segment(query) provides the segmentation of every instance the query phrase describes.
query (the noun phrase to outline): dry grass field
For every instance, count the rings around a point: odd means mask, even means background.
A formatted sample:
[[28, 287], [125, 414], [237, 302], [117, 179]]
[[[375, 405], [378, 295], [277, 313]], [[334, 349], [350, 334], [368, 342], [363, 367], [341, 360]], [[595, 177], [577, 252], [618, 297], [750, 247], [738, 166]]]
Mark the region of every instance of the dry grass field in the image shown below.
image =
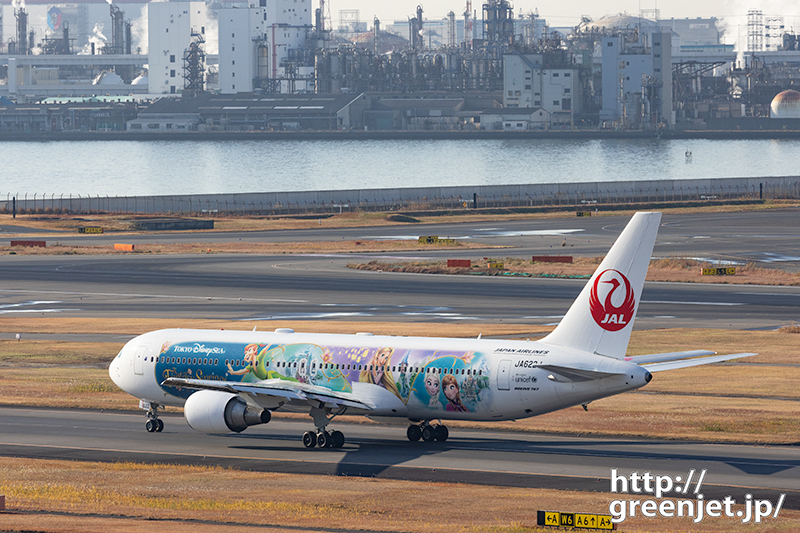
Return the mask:
[[[559, 263], [531, 262], [529, 258], [509, 257], [494, 257], [476, 259], [473, 255], [471, 268], [457, 267], [448, 267], [446, 261], [417, 261], [385, 263], [375, 260], [365, 263], [352, 263], [347, 266], [354, 269], [375, 271], [462, 275], [482, 275], [497, 276], [526, 274], [543, 277], [558, 277], [590, 276], [601, 262], [603, 257], [573, 257], [573, 263]], [[736, 268], [736, 274], [732, 276], [714, 276], [702, 275], [701, 269], [716, 266], [709, 263], [688, 258], [672, 257], [652, 260], [647, 275], [647, 281], [703, 283], [725, 283], [767, 285], [800, 285], [800, 274], [769, 268], [762, 268], [750, 263]], [[503, 264], [503, 269], [488, 268], [490, 262]], [[463, 259], [470, 259], [469, 253]]]
[[[215, 230], [204, 230], [197, 233], [225, 231], [253, 231], [342, 227], [405, 225], [413, 227], [416, 223], [392, 220], [393, 216], [403, 213], [387, 212], [369, 213], [364, 211], [316, 216], [312, 215], [213, 216]], [[0, 214], [0, 224], [22, 226], [35, 229], [77, 232], [78, 228], [86, 226], [102, 226], [104, 231], [123, 234], [140, 232], [131, 230], [131, 222], [141, 218], [153, 218], [142, 216], [99, 214], [84, 215], [41, 213], [37, 214], [20, 214], [15, 219], [9, 214]], [[474, 222], [575, 217], [575, 207], [569, 209], [538, 212], [516, 213], [512, 210], [488, 212], [483, 210], [475, 211], [468, 209], [462, 211], [439, 213], [433, 211], [419, 214], [413, 214], [412, 218], [423, 224], [465, 222]], [[735, 205], [721, 203], [689, 207], [659, 207], [659, 211], [666, 213], [700, 213], [752, 211], [766, 209], [799, 207], [797, 200], [770, 200], [760, 203]], [[617, 208], [602, 211], [592, 216], [632, 215], [634, 210], [621, 206]]]
[[[96, 463], [0, 458], [0, 493], [6, 494], [8, 511], [0, 514], [1, 530], [64, 532], [149, 532], [153, 531], [232, 532], [244, 531], [321, 532], [368, 531], [423, 533], [480, 532], [509, 533], [554, 530], [535, 527], [537, 510], [607, 514], [613, 494], [390, 480], [248, 472], [220, 468], [122, 463], [100, 465]], [[696, 531], [709, 532], [791, 532], [800, 527], [800, 511], [783, 510], [777, 520], [772, 518], [758, 526], [742, 524], [734, 518], [715, 518], [695, 524], [688, 518], [632, 518], [617, 527], [622, 532]]]
[[[230, 469], [125, 463], [109, 464], [0, 457], [0, 494], [5, 495], [7, 512], [0, 512], [0, 531], [71, 532], [242, 532], [247, 531], [336, 533], [345, 531], [509, 533], [554, 530], [535, 528], [536, 509], [607, 514], [611, 494], [372, 479], [245, 472]], [[754, 351], [760, 355], [739, 362], [660, 373], [641, 391], [593, 402], [586, 413], [579, 407], [499, 426], [507, 430], [569, 434], [639, 436], [707, 441], [776, 444], [800, 444], [800, 394], [793, 374], [800, 362], [800, 326], [789, 323], [783, 331], [679, 330], [668, 329], [633, 332], [629, 355], [700, 348], [726, 353]], [[0, 316], [0, 332], [22, 334], [22, 340], [0, 340], [0, 405], [136, 410], [138, 401], [119, 390], [108, 378], [107, 365], [123, 344], [29, 340], [27, 334], [99, 333], [133, 335], [164, 327], [244, 329], [239, 322], [207, 320], [37, 318]], [[137, 247], [137, 253], [286, 253], [415, 250], [416, 243], [352, 241], [343, 243], [207, 244]], [[780, 517], [755, 526], [720, 517], [693, 524], [690, 519], [634, 518], [617, 527], [622, 532], [800, 532], [800, 511], [783, 510]], [[384, 214], [353, 213], [318, 219], [276, 217], [215, 219], [216, 231], [286, 229], [330, 227], [396, 224]], [[440, 323], [258, 322], [259, 331], [288, 326], [300, 331], [402, 335], [441, 335]], [[75, 232], [79, 226], [100, 225], [123, 236], [128, 232], [129, 218], [104, 216], [0, 216], [0, 223]], [[536, 339], [546, 334], [550, 328], [516, 324], [448, 324], [448, 337], [505, 336]], [[694, 274], [699, 266], [674, 259], [652, 265], [648, 279], [679, 281], [711, 281]], [[465, 214], [417, 218], [422, 222], [457, 222], [575, 216], [564, 212], [543, 214]], [[738, 283], [797, 284], [797, 280], [747, 267], [732, 280]], [[52, 247], [45, 249], [13, 249], [17, 253], [115, 253], [104, 246]], [[778, 202], [757, 206], [693, 208], [691, 212], [795, 206]], [[574, 264], [575, 273], [591, 273], [598, 261], [593, 257]], [[452, 423], [451, 427], [479, 427], [480, 423]], [[548, 264], [545, 273], [566, 272]], [[0, 246], [2, 255], [12, 251]]]
[[344, 253], [396, 252], [447, 249], [467, 250], [503, 248], [502, 246], [490, 245], [472, 242], [457, 242], [453, 244], [440, 244], [422, 245], [414, 241], [401, 240], [383, 241], [370, 240], [348, 241], [330, 241], [262, 243], [239, 242], [217, 243], [208, 243], [200, 242], [176, 244], [136, 244], [134, 251], [125, 251], [115, 250], [113, 245], [64, 245], [49, 239], [47, 247], [0, 246], [0, 254], [33, 255], [115, 255], [138, 254], [200, 254], [223, 253], [258, 254]]

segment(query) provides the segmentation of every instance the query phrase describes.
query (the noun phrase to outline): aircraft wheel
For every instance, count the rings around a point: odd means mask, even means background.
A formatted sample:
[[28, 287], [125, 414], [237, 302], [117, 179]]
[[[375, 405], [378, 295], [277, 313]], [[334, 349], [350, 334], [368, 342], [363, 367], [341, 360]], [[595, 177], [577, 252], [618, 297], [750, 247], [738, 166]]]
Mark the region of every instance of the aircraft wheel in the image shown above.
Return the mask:
[[436, 437], [436, 433], [434, 427], [427, 424], [422, 430], [421, 436], [424, 442], [430, 442], [434, 441]]
[[335, 430], [330, 435], [332, 442], [331, 446], [334, 448], [340, 448], [344, 445], [345, 441], [345, 437], [341, 431]]
[[441, 442], [445, 442], [449, 436], [449, 431], [445, 425], [439, 425], [435, 427], [435, 437], [437, 441]]
[[159, 419], [156, 419], [156, 425], [155, 432], [162, 432], [164, 428], [164, 424], [163, 420]]
[[421, 428], [417, 425], [410, 425], [407, 430], [407, 436], [409, 441], [414, 442], [419, 441], [422, 436], [422, 432]]
[[318, 447], [323, 448], [331, 447], [332, 443], [332, 439], [330, 434], [325, 431], [321, 431], [317, 436], [317, 443]]
[[152, 419], [148, 419], [146, 423], [146, 430], [151, 433], [156, 431], [157, 425]]
[[302, 439], [303, 444], [307, 448], [314, 448], [317, 442], [317, 436], [314, 432], [308, 431], [303, 434]]

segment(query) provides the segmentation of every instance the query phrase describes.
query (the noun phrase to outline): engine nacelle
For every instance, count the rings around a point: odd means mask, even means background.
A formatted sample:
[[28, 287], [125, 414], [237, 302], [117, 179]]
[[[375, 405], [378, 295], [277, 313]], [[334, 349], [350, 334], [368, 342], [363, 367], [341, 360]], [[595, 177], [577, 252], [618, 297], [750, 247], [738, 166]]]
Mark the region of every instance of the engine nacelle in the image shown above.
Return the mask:
[[269, 422], [271, 418], [270, 411], [256, 407], [250, 406], [236, 395], [231, 393], [207, 390], [200, 390], [190, 395], [184, 406], [184, 414], [185, 418], [192, 429], [205, 433], [219, 433], [240, 432], [250, 426]]

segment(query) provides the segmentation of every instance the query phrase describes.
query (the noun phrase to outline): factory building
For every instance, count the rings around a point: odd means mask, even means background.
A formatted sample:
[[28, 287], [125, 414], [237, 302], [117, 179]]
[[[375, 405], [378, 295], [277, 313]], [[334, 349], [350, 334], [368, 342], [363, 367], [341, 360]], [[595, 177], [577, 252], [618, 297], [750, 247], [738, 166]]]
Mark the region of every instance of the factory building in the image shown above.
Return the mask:
[[311, 36], [313, 13], [310, 0], [261, 0], [258, 6], [222, 8], [219, 12], [219, 84], [221, 94], [232, 94], [262, 89], [268, 92], [308, 92], [313, 90], [313, 55], [307, 44]]
[[559, 67], [546, 65], [544, 54], [506, 54], [504, 58], [504, 108], [542, 108], [547, 115], [559, 116], [555, 121], [571, 123], [573, 115], [582, 113], [582, 85], [579, 67], [559, 62], [563, 65]]
[[202, 37], [206, 31], [206, 5], [202, 2], [152, 2], [148, 5], [149, 89], [150, 94], [180, 94], [184, 87], [184, 54], [194, 40]]
[[615, 122], [625, 127], [653, 129], [661, 124], [672, 126], [675, 122], [672, 103], [672, 32], [656, 32], [643, 35], [639, 42], [631, 43], [626, 41], [622, 35], [602, 38], [602, 107], [599, 120]]
[[369, 99], [364, 95], [259, 95], [254, 93], [233, 95], [217, 95], [206, 93], [192, 98], [162, 98], [140, 112], [136, 118], [128, 121], [127, 131], [176, 133], [187, 131], [211, 132], [216, 131], [274, 131], [363, 129], [363, 112], [369, 105]]

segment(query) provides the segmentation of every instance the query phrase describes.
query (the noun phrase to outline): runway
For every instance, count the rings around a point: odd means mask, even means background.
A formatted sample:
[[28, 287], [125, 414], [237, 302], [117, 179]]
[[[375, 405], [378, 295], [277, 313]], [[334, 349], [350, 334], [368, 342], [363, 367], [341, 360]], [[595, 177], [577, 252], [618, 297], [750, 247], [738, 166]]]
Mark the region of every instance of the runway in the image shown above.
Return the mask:
[[[0, 315], [56, 315], [90, 317], [219, 318], [243, 321], [325, 319], [438, 322], [510, 322], [540, 325], [557, 323], [586, 282], [579, 280], [428, 275], [355, 271], [346, 267], [347, 262], [371, 260], [365, 257], [325, 257], [224, 254], [217, 255], [85, 256], [0, 256]], [[646, 283], [635, 327], [706, 327], [748, 329], [773, 329], [800, 318], [800, 287], [765, 287], [734, 285]]]
[[[298, 438], [311, 422], [279, 419], [236, 436], [211, 436], [194, 434], [180, 416], [166, 416], [167, 430], [159, 435], [144, 432], [144, 415], [88, 411], [17, 408], [0, 408], [0, 455], [83, 460], [160, 462], [221, 465], [253, 470], [370, 476], [608, 492], [610, 469], [677, 475], [707, 468], [705, 499], [730, 495], [741, 501], [746, 492], [776, 501], [779, 493], [787, 493], [785, 507], [800, 509], [800, 450], [790, 446], [721, 445], [622, 438], [586, 438], [454, 429], [447, 443], [408, 443], [404, 425], [338, 424], [349, 440], [342, 450], [305, 450]], [[444, 336], [448, 323], [463, 321], [478, 323], [509, 322], [536, 325], [557, 323], [586, 282], [578, 280], [444, 276], [355, 271], [346, 267], [348, 262], [365, 262], [380, 256], [388, 259], [457, 257], [453, 251], [427, 251], [402, 254], [283, 255], [220, 254], [100, 256], [0, 256], [0, 316], [34, 316], [200, 318], [241, 320], [245, 330], [251, 320], [295, 321], [299, 332], [307, 319], [441, 323]], [[518, 222], [309, 230], [221, 234], [162, 234], [125, 237], [127, 242], [233, 241], [237, 239], [263, 241], [388, 238], [429, 234], [457, 236], [516, 247], [498, 252], [512, 257], [554, 252], [596, 256], [604, 254], [629, 218], [625, 217], [593, 217], [589, 219], [558, 219]], [[635, 327], [639, 329], [673, 327], [772, 329], [800, 319], [800, 288], [702, 284], [646, 283]], [[800, 265], [799, 210], [666, 216], [653, 256], [685, 255], [735, 261], [774, 261], [791, 271]], [[118, 336], [77, 336], [71, 340], [121, 341]], [[57, 236], [72, 242], [102, 242], [89, 237]], [[468, 256], [481, 257], [491, 252], [471, 251]]]
[[410, 443], [405, 437], [406, 425], [353, 424], [334, 422], [331, 427], [344, 431], [348, 441], [342, 449], [304, 449], [299, 436], [311, 426], [310, 420], [273, 419], [268, 425], [253, 427], [238, 435], [200, 435], [191, 430], [181, 416], [167, 415], [163, 434], [151, 434], [144, 431], [144, 415], [108, 412], [22, 408], [0, 408], [0, 454], [22, 457], [96, 461], [134, 461], [219, 466], [258, 471], [355, 476], [609, 492], [611, 468], [626, 476], [632, 471], [684, 477], [692, 470], [708, 469], [700, 492], [708, 499], [729, 495], [743, 502], [745, 493], [776, 501], [780, 493], [786, 493], [785, 508], [800, 509], [800, 449], [789, 446], [730, 445], [623, 438], [585, 438], [451, 428], [451, 438], [445, 443]]
[[[629, 216], [594, 216], [545, 219], [435, 224], [408, 224], [366, 227], [328, 228], [323, 217], [319, 226], [308, 229], [230, 232], [172, 232], [126, 235], [108, 233], [97, 235], [81, 235], [71, 232], [45, 231], [48, 243], [110, 245], [121, 241], [139, 244], [149, 243], [226, 242], [274, 242], [388, 239], [415, 239], [422, 235], [435, 235], [515, 247], [508, 254], [518, 256], [552, 253], [551, 246], [558, 250], [565, 240], [569, 253], [581, 255], [604, 255], [629, 220]], [[800, 208], [787, 208], [740, 212], [664, 214], [653, 256], [685, 255], [722, 260], [761, 262], [800, 272]], [[35, 232], [41, 230], [25, 229], [22, 217], [16, 226], [0, 226], [0, 243], [19, 233]], [[451, 252], [425, 252], [425, 256], [450, 256]]]
[[[228, 254], [100, 256], [0, 256], [0, 314], [58, 315], [96, 317], [144, 317], [217, 318], [236, 320], [272, 320], [339, 319], [444, 322], [462, 321], [487, 322], [511, 321], [539, 325], [557, 323], [585, 282], [577, 280], [447, 276], [361, 272], [346, 268], [348, 262], [418, 260], [493, 255], [523, 257], [533, 254], [552, 253], [597, 256], [605, 254], [629, 217], [593, 217], [504, 222], [433, 225], [227, 233], [168, 233], [125, 237], [129, 242], [234, 241], [280, 241], [416, 238], [420, 233], [457, 236], [476, 241], [514, 247], [497, 251], [431, 251], [385, 254], [258, 255]], [[742, 262], [759, 259], [789, 270], [800, 267], [800, 210], [665, 216], [653, 256], [679, 255]], [[718, 328], [773, 329], [800, 318], [800, 287], [764, 287], [731, 285], [646, 283], [636, 328], [700, 326]], [[112, 242], [119, 237], [66, 235], [71, 243], [101, 242], [96, 237]]]

